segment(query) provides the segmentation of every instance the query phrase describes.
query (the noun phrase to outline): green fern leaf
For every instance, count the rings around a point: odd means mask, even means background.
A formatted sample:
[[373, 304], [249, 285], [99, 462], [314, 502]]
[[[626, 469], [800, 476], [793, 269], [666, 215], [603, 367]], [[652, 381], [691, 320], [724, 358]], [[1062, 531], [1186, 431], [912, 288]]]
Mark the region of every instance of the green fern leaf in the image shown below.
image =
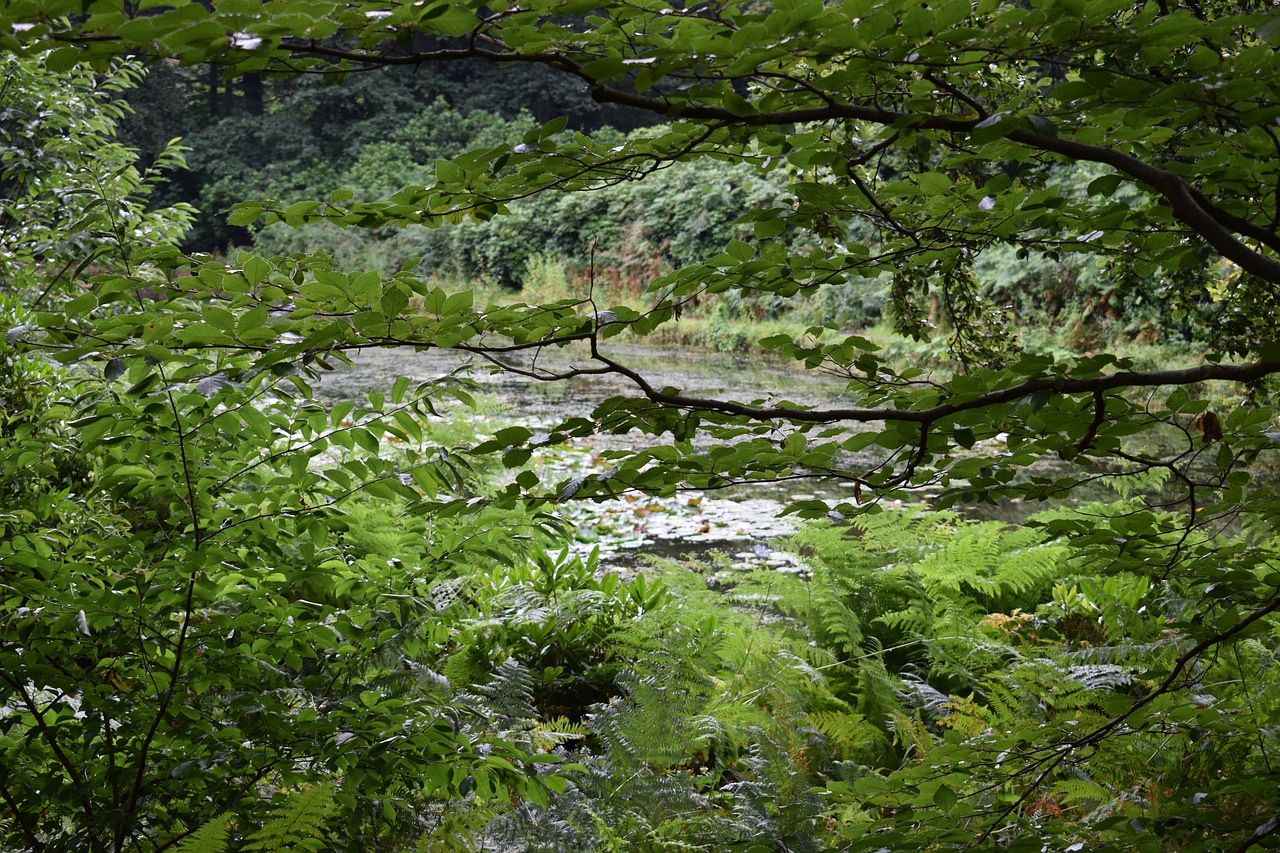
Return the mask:
[[173, 849], [175, 853], [225, 853], [228, 848], [228, 829], [229, 815], [222, 815], [206, 823], [193, 833], [185, 838]]
[[1106, 787], [1091, 780], [1079, 778], [1055, 781], [1052, 786], [1053, 792], [1061, 796], [1067, 803], [1102, 803], [1113, 799], [1113, 794]]
[[334, 791], [332, 785], [319, 785], [290, 793], [278, 812], [257, 831], [249, 835], [243, 848], [244, 853], [275, 853], [282, 850], [307, 849], [323, 849], [323, 824], [334, 807]]

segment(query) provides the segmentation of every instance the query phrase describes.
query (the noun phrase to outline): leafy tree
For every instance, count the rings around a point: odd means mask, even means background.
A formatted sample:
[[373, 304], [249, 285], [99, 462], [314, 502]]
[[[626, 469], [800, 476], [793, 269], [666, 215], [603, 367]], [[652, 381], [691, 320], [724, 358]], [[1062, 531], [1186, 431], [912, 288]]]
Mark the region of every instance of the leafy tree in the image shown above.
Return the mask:
[[[0, 61], [0, 104], [0, 218], [0, 286], [6, 294], [34, 294], [29, 303], [39, 306], [50, 292], [71, 291], [80, 275], [93, 264], [120, 265], [129, 263], [128, 252], [180, 237], [190, 220], [191, 208], [182, 204], [154, 212], [148, 200], [164, 172], [183, 162], [173, 146], [160, 148], [151, 168], [140, 168], [132, 151], [114, 140], [117, 128], [129, 110], [115, 98], [136, 84], [141, 72], [135, 65], [118, 65], [102, 76], [86, 69], [68, 72], [61, 80], [37, 61], [24, 61], [7, 54]], [[38, 281], [32, 277], [40, 260]]]
[[[858, 500], [835, 506], [798, 500], [792, 511], [847, 516], [913, 488], [936, 487], [942, 501], [1066, 495], [1083, 481], [1165, 471], [1175, 515], [1139, 509], [1101, 523], [1046, 523], [1109, 571], [1180, 580], [1171, 651], [1143, 662], [1141, 695], [1117, 693], [1071, 725], [1012, 729], [972, 740], [956, 734], [922, 763], [862, 791], [879, 797], [852, 849], [908, 846], [1041, 848], [1038, 796], [1079, 751], [1108, 745], [1122, 732], [1172, 726], [1189, 744], [1211, 715], [1186, 711], [1204, 658], [1266, 628], [1280, 601], [1273, 551], [1262, 541], [1217, 541], [1212, 534], [1243, 512], [1272, 527], [1280, 506], [1250, 468], [1277, 447], [1265, 383], [1280, 372], [1278, 182], [1275, 87], [1280, 20], [1269, 7], [1079, 0], [1027, 5], [988, 0], [734, 3], [679, 8], [662, 2], [520, 5], [293, 2], [278, 6], [173, 3], [144, 11], [126, 3], [17, 0], [0, 13], [0, 45], [46, 56], [48, 70], [108, 66], [118, 54], [141, 51], [243, 71], [347, 73], [373, 65], [427, 66], [482, 61], [551, 69], [585, 87], [594, 99], [671, 120], [657, 133], [601, 142], [552, 120], [513, 146], [498, 143], [437, 164], [433, 184], [405, 188], [385, 202], [354, 201], [350, 191], [284, 205], [265, 198], [239, 204], [229, 221], [381, 227], [495, 220], [519, 200], [640, 180], [677, 162], [723, 160], [786, 176], [788, 202], [743, 214], [755, 237], [652, 280], [647, 311], [574, 299], [544, 306], [476, 306], [469, 293], [446, 294], [421, 277], [337, 271], [323, 258], [239, 256], [225, 263], [162, 254], [152, 271], [90, 277], [77, 301], [35, 315], [27, 345], [72, 362], [117, 365], [134, 385], [94, 400], [80, 429], [90, 443], [135, 429], [142, 439], [113, 453], [101, 486], [118, 500], [157, 508], [162, 527], [110, 534], [93, 548], [163, 572], [183, 565], [186, 586], [164, 586], [157, 603], [185, 614], [178, 626], [147, 625], [139, 635], [168, 638], [139, 654], [163, 672], [206, 616], [191, 595], [235, 582], [269, 590], [273, 574], [238, 557], [238, 535], [316, 537], [319, 498], [361, 484], [442, 513], [483, 505], [835, 475], [857, 484]], [[636, 389], [546, 433], [513, 426], [471, 449], [519, 468], [544, 441], [632, 429], [673, 441], [614, 455], [610, 472], [549, 485], [522, 471], [507, 490], [472, 503], [452, 491], [448, 464], [435, 456], [414, 458], [406, 478], [379, 457], [349, 459], [330, 475], [311, 469], [312, 448], [335, 426], [305, 404], [265, 412], [254, 402], [279, 392], [291, 370], [367, 346], [455, 348], [546, 381], [610, 372]], [[761, 348], [849, 379], [844, 400], [828, 407], [701, 397], [651, 385], [613, 346], [678, 319], [686, 303], [726, 293], [805, 299], [852, 278], [890, 278], [892, 311], [902, 332], [943, 337], [962, 368], [947, 376], [891, 370], [868, 341], [830, 329], [760, 340]], [[1085, 255], [1167, 283], [1174, 302], [1213, 345], [1198, 364], [1147, 371], [1107, 353], [1063, 360], [1023, 350], [975, 285], [974, 263], [996, 249], [1053, 260]], [[1277, 783], [1266, 750], [1241, 779], [1197, 792], [1176, 820], [1202, 820], [1206, 798], [1224, 815], [1245, 798], [1250, 806], [1217, 830], [1238, 848], [1274, 843], [1277, 825], [1254, 793]], [[968, 789], [953, 781], [977, 754], [1009, 756], [998, 788]], [[336, 434], [371, 451], [396, 417], [376, 401], [368, 425]], [[1108, 846], [1159, 848], [1158, 837], [1123, 821], [1106, 823]], [[576, 346], [578, 365], [560, 373], [511, 356]], [[1101, 170], [1081, 191], [1054, 165], [1084, 163]], [[39, 731], [49, 701], [29, 688], [26, 732]], [[126, 306], [121, 295], [158, 285], [159, 301]], [[63, 685], [64, 664], [17, 685]], [[849, 218], [873, 228], [870, 244], [847, 241]], [[778, 239], [793, 228], [813, 235], [808, 248], [794, 250]], [[219, 637], [239, 624], [236, 608], [213, 617]], [[163, 685], [145, 714], [168, 725]], [[298, 605], [274, 591], [276, 613], [301, 618]], [[83, 610], [117, 614], [119, 601], [106, 595]], [[78, 777], [66, 773], [59, 802], [74, 803]], [[65, 607], [58, 631], [76, 623], [78, 599]], [[153, 743], [145, 736], [130, 760], [140, 767]], [[245, 429], [255, 441], [215, 451]], [[357, 764], [338, 762], [333, 769], [359, 780]], [[296, 481], [290, 494], [272, 491], [286, 475]], [[1051, 832], [1066, 850], [1081, 841]]]
[[[7, 285], [26, 300], [5, 294], [0, 307], [12, 318], [0, 358], [0, 564], [4, 569], [0, 613], [0, 846], [40, 850], [170, 849], [196, 834], [245, 837], [247, 849], [280, 849], [263, 835], [316, 825], [337, 848], [365, 849], [411, 825], [418, 809], [469, 788], [481, 799], [526, 788], [532, 774], [514, 770], [526, 753], [498, 737], [487, 738], [473, 719], [457, 714], [437, 676], [407, 667], [421, 645], [448, 632], [448, 616], [425, 606], [387, 606], [395, 564], [371, 560], [341, 539], [340, 502], [360, 486], [386, 498], [407, 490], [394, 466], [403, 464], [423, 487], [469, 493], [465, 460], [423, 438], [420, 423], [435, 389], [412, 393], [403, 382], [384, 411], [321, 408], [294, 366], [246, 371], [231, 350], [215, 357], [171, 360], [161, 339], [183, 321], [147, 305], [176, 305], [165, 293], [188, 261], [173, 244], [187, 218], [184, 210], [145, 211], [147, 188], [129, 151], [111, 140], [116, 109], [103, 98], [133, 73], [50, 75], [38, 61], [8, 58], [4, 112], [20, 131], [6, 138], [4, 184], [14, 202], [6, 208]], [[450, 573], [450, 565], [494, 559], [485, 538], [453, 534], [444, 523], [421, 555], [419, 584]], [[65, 341], [113, 354], [104, 364], [79, 352], [58, 365], [21, 342], [54, 313], [96, 319]], [[523, 517], [502, 519], [502, 559], [511, 560], [533, 542], [513, 529], [538, 525]], [[364, 460], [388, 429], [413, 452], [397, 462]], [[384, 693], [386, 673], [408, 668], [413, 688]], [[326, 475], [309, 472], [310, 462], [325, 452], [346, 460]], [[389, 660], [377, 652], [393, 638], [402, 658]], [[127, 338], [144, 348], [130, 354], [116, 345]], [[539, 781], [526, 791], [536, 800], [546, 792]], [[359, 792], [377, 786], [376, 801]]]

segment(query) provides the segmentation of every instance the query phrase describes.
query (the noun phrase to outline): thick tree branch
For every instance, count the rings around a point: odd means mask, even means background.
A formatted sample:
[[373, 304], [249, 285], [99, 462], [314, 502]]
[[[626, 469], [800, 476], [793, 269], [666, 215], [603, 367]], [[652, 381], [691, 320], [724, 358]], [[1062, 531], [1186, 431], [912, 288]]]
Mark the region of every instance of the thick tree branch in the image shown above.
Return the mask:
[[[1280, 285], [1280, 263], [1252, 249], [1234, 236], [1232, 230], [1260, 241], [1273, 249], [1280, 245], [1280, 236], [1224, 212], [1181, 176], [1114, 149], [1020, 129], [1009, 132], [1007, 138], [1032, 149], [1059, 154], [1075, 160], [1107, 165], [1155, 190], [1168, 202], [1176, 217], [1202, 237], [1222, 255], [1258, 277]], [[681, 105], [674, 108], [664, 100], [600, 87], [593, 90], [594, 99], [691, 119], [733, 121], [751, 126], [771, 126], [838, 119], [852, 119], [888, 126], [910, 126], [916, 129], [968, 134], [977, 128], [978, 120], [964, 120], [943, 116], [923, 116], [892, 112], [876, 107], [847, 104], [735, 116], [727, 109], [702, 105]]]
[[630, 379], [648, 399], [656, 403], [690, 410], [711, 411], [757, 420], [786, 420], [794, 422], [814, 423], [891, 421], [930, 424], [959, 413], [1018, 401], [1030, 395], [1042, 392], [1065, 394], [1098, 393], [1122, 388], [1179, 386], [1213, 380], [1248, 382], [1280, 372], [1280, 360], [1264, 360], [1242, 365], [1207, 364], [1178, 370], [1119, 373], [1085, 379], [1058, 377], [1034, 379], [1012, 386], [972, 397], [963, 401], [945, 403], [919, 410], [862, 408], [805, 409], [786, 407], [754, 406], [735, 402], [670, 393], [656, 389], [638, 372], [602, 355], [596, 356], [614, 371]]

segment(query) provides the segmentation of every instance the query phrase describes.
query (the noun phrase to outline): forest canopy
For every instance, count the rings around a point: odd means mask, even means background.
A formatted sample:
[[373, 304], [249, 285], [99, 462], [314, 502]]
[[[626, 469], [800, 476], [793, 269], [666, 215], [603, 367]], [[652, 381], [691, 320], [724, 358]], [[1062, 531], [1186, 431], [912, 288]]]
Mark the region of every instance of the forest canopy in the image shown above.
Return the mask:
[[[688, 802], [724, 803], [726, 849], [1270, 850], [1276, 843], [1277, 610], [1276, 375], [1280, 373], [1280, 16], [1266, 3], [947, 0], [565, 3], [13, 0], [2, 8], [0, 295], [11, 321], [0, 363], [0, 558], [5, 568], [0, 642], [2, 843], [36, 849], [278, 849], [312, 831], [337, 849], [395, 849], [409, 837], [474, 837], [444, 805], [510, 800], [530, 809], [583, 800], [604, 764], [563, 760], [579, 738], [623, 767], [643, 729], [626, 709], [694, 702], [750, 656], [708, 663], [715, 622], [680, 623], [663, 589], [595, 578], [589, 566], [552, 558], [565, 502], [827, 478], [849, 485], [847, 499], [796, 498], [787, 511], [835, 525], [810, 532], [818, 593], [761, 592], [812, 632], [773, 662], [771, 686], [736, 707], [765, 744], [732, 765], [718, 736], [667, 730], [668, 739], [719, 745], [645, 764], [703, 780]], [[364, 349], [456, 350], [485, 367], [548, 383], [613, 375], [632, 390], [542, 430], [515, 423], [465, 442], [440, 437], [440, 412], [475, 391], [461, 372], [371, 391], [367, 404], [326, 406], [313, 395], [318, 376]], [[621, 345], [663, 335], [709, 305], [725, 304], [752, 320], [809, 305], [808, 328], [742, 334], [742, 346], [841, 378], [843, 394], [825, 404], [710, 396], [653, 383]], [[313, 185], [314, 171], [256, 169], [209, 145], [191, 152], [219, 177], [179, 203], [166, 176], [184, 166], [179, 145], [155, 141], [150, 164], [117, 140], [123, 101], [147, 70], [207, 82], [211, 120], [221, 92], [238, 91], [257, 118], [217, 127], [308, 163], [350, 160], [352, 185]], [[1051, 291], [1002, 292], [985, 272], [995, 263], [1068, 269], [1051, 298], [1068, 298], [1086, 269], [1108, 300], [1151, 299], [1150, 323], [1186, 345], [1179, 364], [1143, 362], [1091, 338], [1069, 352], [1024, 343], [1025, 320]], [[1036, 516], [1035, 534], [962, 525], [943, 509], [988, 501], [1066, 499], [1099, 482], [1134, 500]], [[586, 288], [542, 300], [499, 299], [438, 273], [446, 266], [515, 284], [549, 248], [575, 261]], [[607, 468], [563, 478], [526, 465], [541, 448], [596, 435], [646, 435], [641, 446], [604, 452]], [[636, 660], [587, 717], [556, 719], [565, 678], [597, 679], [622, 638]], [[694, 230], [697, 190], [639, 232], [598, 227], [655, 206], [685, 177], [722, 188], [720, 206]], [[493, 76], [532, 89], [527, 111], [462, 112], [449, 98]], [[869, 338], [847, 295], [873, 285], [916, 366]], [[394, 504], [418, 550], [357, 534], [366, 499]], [[406, 115], [413, 90], [378, 83], [406, 70], [440, 75], [417, 85], [465, 141]], [[379, 102], [357, 125], [360, 145], [320, 134], [348, 91]], [[934, 520], [881, 511], [928, 489]], [[840, 758], [809, 777], [807, 731]], [[881, 565], [859, 555], [860, 539], [913, 558]], [[564, 587], [590, 602], [590, 620], [556, 609]], [[691, 725], [729, 727], [724, 716], [690, 713]], [[783, 709], [810, 702], [803, 724]]]

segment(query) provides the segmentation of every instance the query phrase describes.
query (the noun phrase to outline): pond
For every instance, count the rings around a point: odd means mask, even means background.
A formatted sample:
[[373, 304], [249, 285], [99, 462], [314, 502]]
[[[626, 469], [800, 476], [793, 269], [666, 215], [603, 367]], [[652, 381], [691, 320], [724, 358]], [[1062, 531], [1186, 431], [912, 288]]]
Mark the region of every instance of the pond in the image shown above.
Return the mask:
[[[603, 502], [567, 502], [561, 513], [577, 528], [576, 547], [584, 552], [598, 548], [602, 568], [630, 572], [643, 557], [693, 558], [724, 564], [727, 570], [762, 565], [801, 574], [807, 570], [793, 555], [775, 550], [770, 543], [795, 531], [797, 520], [780, 514], [787, 502], [814, 497], [840, 501], [851, 498], [853, 482], [828, 481], [818, 484], [807, 481], [801, 487], [788, 483], [756, 485], [711, 493], [685, 492], [664, 499], [635, 495]], [[846, 384], [837, 377], [779, 361], [747, 360], [744, 356], [631, 345], [612, 345], [608, 355], [634, 368], [656, 387], [672, 386], [692, 395], [747, 400], [788, 400], [797, 404], [829, 405], [839, 400]], [[483, 367], [472, 374], [480, 389], [481, 406], [475, 411], [458, 404], [446, 412], [449, 417], [468, 418], [481, 434], [515, 423], [541, 431], [568, 417], [585, 414], [608, 397], [636, 392], [621, 375], [580, 377], [551, 383]], [[464, 363], [458, 353], [437, 350], [417, 351], [408, 348], [367, 350], [353, 356], [354, 365], [325, 374], [316, 392], [321, 401], [363, 400], [369, 391], [389, 387], [399, 375], [418, 382], [449, 374]], [[653, 438], [637, 434], [596, 436], [542, 449], [534, 459], [551, 482], [604, 471], [603, 450], [650, 445]], [[1015, 500], [959, 508], [969, 517], [1019, 522], [1046, 505]], [[557, 370], [588, 363], [587, 350], [568, 347], [541, 353], [537, 366]], [[1115, 494], [1095, 485], [1093, 493], [1073, 492], [1074, 500], [1115, 499]], [[920, 494], [920, 503], [927, 504], [929, 494]]]
[[[837, 377], [778, 361], [763, 362], [740, 355], [693, 350], [676, 350], [632, 344], [610, 346], [608, 354], [638, 371], [657, 387], [672, 386], [694, 395], [717, 396], [731, 395], [736, 399], [790, 400], [800, 404], [829, 404], [840, 397], [845, 383]], [[579, 377], [567, 381], [547, 382], [508, 372], [492, 372], [482, 364], [473, 377], [485, 392], [499, 400], [505, 417], [512, 422], [544, 426], [562, 418], [587, 411], [608, 397], [635, 392], [635, 386], [619, 375]], [[401, 375], [417, 381], [443, 376], [466, 362], [464, 354], [439, 350], [415, 351], [410, 348], [387, 348], [361, 351], [353, 355], [354, 366], [326, 373], [316, 395], [327, 401], [362, 400], [371, 388], [388, 387]], [[546, 350], [538, 357], [538, 367], [553, 370], [586, 365], [589, 357], [585, 348], [573, 346]]]
[[[577, 527], [577, 547], [584, 551], [597, 548], [604, 568], [631, 571], [642, 556], [682, 558], [723, 554], [729, 566], [768, 565], [783, 571], [804, 572], [804, 566], [792, 555], [774, 550], [769, 543], [796, 530], [795, 518], [778, 515], [787, 502], [816, 495], [847, 501], [854, 484], [835, 482], [818, 487], [771, 484], [714, 493], [685, 492], [670, 498], [630, 496], [608, 502], [567, 502], [562, 513]], [[672, 386], [700, 396], [732, 396], [737, 399], [787, 400], [801, 404], [830, 404], [841, 396], [845, 385], [839, 378], [779, 362], [751, 361], [737, 355], [626, 345], [610, 347], [610, 355], [633, 367], [657, 387]], [[545, 382], [512, 373], [481, 368], [473, 373], [483, 401], [476, 412], [458, 404], [449, 410], [449, 416], [471, 419], [482, 433], [514, 423], [536, 430], [548, 428], [566, 417], [584, 414], [608, 397], [634, 392], [634, 386], [621, 376], [581, 377], [562, 382]], [[317, 389], [317, 398], [327, 403], [364, 399], [369, 391], [388, 387], [402, 374], [417, 382], [446, 375], [465, 362], [459, 354], [447, 351], [400, 349], [365, 350], [353, 356], [354, 365], [325, 374]], [[535, 460], [553, 481], [603, 470], [602, 450], [644, 446], [653, 438], [637, 435], [604, 435], [544, 449]], [[570, 347], [540, 354], [539, 366], [558, 370], [586, 363], [586, 351]]]

